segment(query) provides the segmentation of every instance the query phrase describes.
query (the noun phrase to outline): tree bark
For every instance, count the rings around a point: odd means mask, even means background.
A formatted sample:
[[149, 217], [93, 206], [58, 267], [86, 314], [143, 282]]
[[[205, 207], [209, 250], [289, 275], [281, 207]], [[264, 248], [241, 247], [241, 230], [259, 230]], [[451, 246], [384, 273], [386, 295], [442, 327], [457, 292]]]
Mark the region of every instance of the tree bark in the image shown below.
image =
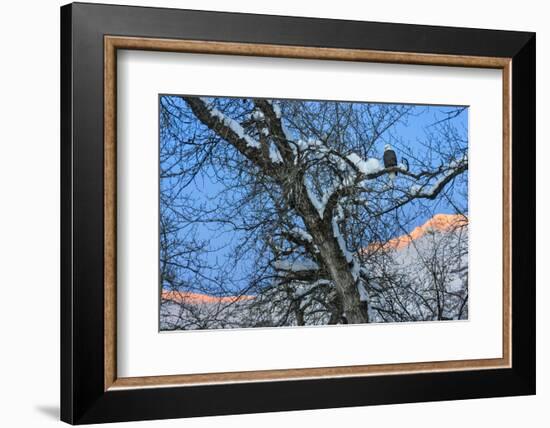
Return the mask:
[[[290, 174], [290, 169], [298, 167], [288, 163], [276, 168], [268, 161], [268, 156], [256, 148], [251, 148], [244, 139], [222, 120], [211, 113], [202, 100], [194, 97], [183, 97], [199, 120], [231, 144], [242, 154], [258, 166], [265, 174], [273, 176], [283, 189], [284, 196], [290, 206], [297, 209], [314, 241], [318, 248], [322, 260], [333, 281], [342, 303], [344, 315], [349, 324], [368, 323], [368, 312], [360, 300], [357, 282], [352, 273], [351, 268], [336, 239], [331, 220], [333, 215], [331, 204], [327, 204], [326, 218], [322, 219], [307, 197], [307, 191], [303, 186], [302, 173]], [[260, 104], [261, 109], [274, 116], [266, 105]], [[282, 138], [283, 131], [275, 126], [275, 132]], [[270, 121], [272, 127], [278, 123], [273, 116]], [[290, 176], [294, 176], [292, 180], [284, 180]], [[280, 140], [279, 146], [285, 147]], [[285, 151], [285, 157], [291, 155]]]
[[322, 260], [334, 283], [335, 288], [340, 297], [343, 308], [343, 312], [346, 319], [349, 324], [369, 323], [368, 312], [365, 307], [361, 302], [356, 280], [352, 273], [352, 268], [346, 259], [341, 249], [330, 224], [325, 221], [320, 221], [309, 215], [305, 215], [304, 220], [314, 241], [318, 248]]

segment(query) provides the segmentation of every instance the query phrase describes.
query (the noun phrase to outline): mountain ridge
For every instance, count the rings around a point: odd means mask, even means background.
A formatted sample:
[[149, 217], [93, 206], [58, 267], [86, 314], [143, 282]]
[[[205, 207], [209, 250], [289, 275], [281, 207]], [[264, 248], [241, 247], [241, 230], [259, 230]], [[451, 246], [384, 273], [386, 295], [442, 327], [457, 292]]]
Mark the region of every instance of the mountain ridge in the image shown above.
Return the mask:
[[[372, 244], [368, 246], [377, 248], [389, 246], [391, 248], [399, 250], [407, 247], [412, 242], [424, 236], [432, 231], [447, 232], [468, 224], [468, 218], [460, 214], [445, 214], [441, 213], [435, 215], [420, 226], [415, 227], [411, 232], [392, 239], [382, 244]], [[161, 300], [172, 301], [179, 303], [185, 302], [191, 304], [231, 303], [251, 300], [256, 297], [252, 295], [228, 296], [217, 296], [201, 293], [186, 291], [163, 290], [161, 294]]]

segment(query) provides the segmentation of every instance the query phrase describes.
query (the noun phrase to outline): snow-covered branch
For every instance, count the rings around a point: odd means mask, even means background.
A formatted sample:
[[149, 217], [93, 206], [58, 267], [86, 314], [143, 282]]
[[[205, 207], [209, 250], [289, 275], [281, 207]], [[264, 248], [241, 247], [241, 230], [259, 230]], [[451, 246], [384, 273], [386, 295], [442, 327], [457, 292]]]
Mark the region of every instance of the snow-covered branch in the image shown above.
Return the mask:
[[[375, 279], [365, 251], [374, 243], [390, 240], [399, 226], [404, 225], [432, 203], [428, 200], [450, 200], [454, 192], [464, 194], [465, 180], [456, 178], [468, 170], [467, 147], [467, 141], [460, 132], [433, 136], [432, 140], [408, 142], [393, 133], [394, 125], [406, 115], [398, 106], [303, 101], [175, 96], [161, 106], [161, 123], [168, 123], [162, 145], [162, 166], [166, 170], [162, 201], [164, 219], [174, 219], [163, 227], [174, 246], [163, 249], [167, 254], [163, 281], [176, 286], [199, 287], [230, 290], [239, 265], [246, 262], [246, 289], [257, 296], [245, 305], [259, 308], [254, 323], [270, 318], [260, 312], [267, 306], [281, 326], [293, 319], [298, 323], [342, 322], [359, 323], [370, 321], [373, 298], [380, 318], [413, 317], [411, 308], [397, 309], [376, 296], [386, 293], [382, 271]], [[236, 235], [227, 240], [228, 255], [221, 258], [227, 267], [222, 274], [210, 242], [201, 242], [200, 226], [209, 222], [221, 234], [229, 230]], [[181, 256], [181, 241], [194, 242], [203, 259]], [[392, 158], [382, 155], [382, 145], [390, 142], [397, 147]], [[206, 195], [185, 194], [188, 183], [198, 183], [197, 188]], [[417, 199], [426, 201], [410, 204], [411, 210], [396, 210]], [[387, 281], [408, 286], [406, 282], [392, 277]], [[189, 272], [188, 264], [194, 268], [194, 275], [185, 276], [180, 272]], [[453, 118], [437, 126], [451, 126]], [[184, 260], [175, 265], [170, 257]], [[180, 233], [182, 222], [189, 227]], [[412, 162], [409, 169], [405, 156]]]
[[206, 99], [195, 97], [181, 97], [189, 106], [197, 118], [205, 125], [237, 149], [241, 153], [264, 171], [267, 175], [273, 175], [278, 161], [277, 153], [271, 152], [267, 146], [268, 158], [263, 155], [262, 145], [259, 141], [247, 134], [243, 127], [236, 121], [217, 109], [210, 106]]

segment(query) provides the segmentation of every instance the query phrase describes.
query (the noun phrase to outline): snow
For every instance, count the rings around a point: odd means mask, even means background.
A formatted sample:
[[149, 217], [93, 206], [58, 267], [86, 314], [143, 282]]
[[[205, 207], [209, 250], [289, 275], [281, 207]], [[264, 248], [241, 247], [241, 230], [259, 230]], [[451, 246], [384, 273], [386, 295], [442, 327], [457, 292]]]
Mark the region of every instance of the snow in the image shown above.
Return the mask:
[[442, 177], [439, 178], [433, 185], [428, 188], [425, 194], [426, 195], [430, 196], [434, 194], [434, 193], [443, 182], [446, 179], [455, 172], [453, 169], [446, 170]]
[[360, 301], [367, 302], [371, 301], [370, 300], [370, 297], [368, 293], [368, 292], [363, 284], [359, 284], [358, 289], [359, 293]]
[[309, 138], [308, 141], [308, 146], [313, 147], [322, 147], [323, 145], [323, 143], [322, 142], [318, 140], [313, 138]]
[[281, 117], [281, 111], [280, 107], [278, 103], [272, 101], [271, 103], [275, 114], [278, 119], [282, 118]]
[[257, 121], [265, 120], [264, 119], [265, 117], [262, 111], [258, 110], [254, 110], [252, 114], [252, 118]]
[[282, 157], [278, 149], [274, 144], [270, 144], [269, 151], [269, 156], [272, 163], [282, 163], [283, 161]]
[[302, 283], [297, 285], [295, 295], [298, 298], [302, 298], [306, 296], [311, 290], [321, 286], [331, 286], [332, 284], [333, 283], [329, 280], [325, 279], [320, 279], [310, 283]]
[[[373, 323], [412, 321], [434, 321], [433, 311], [423, 309], [416, 299], [410, 300], [411, 296], [423, 296], [424, 300], [433, 296], [433, 275], [425, 261], [430, 259], [438, 248], [448, 248], [451, 252], [437, 255], [445, 265], [449, 275], [445, 280], [446, 299], [444, 315], [458, 319], [453, 311], [458, 298], [467, 292], [468, 264], [468, 226], [455, 229], [436, 231], [417, 238], [411, 244], [404, 247], [391, 248], [375, 257], [382, 257], [383, 265], [377, 261], [360, 267], [360, 272], [371, 279], [366, 283], [357, 278], [357, 288], [360, 300], [368, 302], [369, 321]], [[297, 326], [296, 320], [288, 315], [289, 289], [274, 287], [267, 289], [266, 294], [246, 295], [244, 299], [234, 300], [230, 303], [221, 300], [187, 301], [182, 304], [172, 300], [160, 299], [160, 330], [182, 329], [182, 330], [287, 326]], [[334, 289], [331, 279], [321, 278], [313, 282], [293, 281], [291, 297], [298, 300], [301, 308], [307, 305], [310, 309], [306, 311], [308, 320], [306, 325], [328, 325], [329, 314], [318, 298], [326, 295], [324, 291]], [[319, 268], [315, 262], [302, 258], [296, 259], [285, 259], [273, 263], [281, 278], [286, 274]], [[383, 308], [396, 303], [403, 304], [403, 310], [397, 310], [403, 315], [411, 314], [412, 318], [401, 319], [397, 317], [383, 318], [376, 308]], [[385, 278], [389, 272], [407, 280], [411, 287], [401, 288], [375, 278]], [[297, 234], [307, 232], [301, 227], [297, 226], [291, 230]], [[338, 207], [336, 214], [340, 222], [344, 212]], [[466, 309], [461, 319], [468, 319], [467, 302]], [[343, 239], [339, 238], [339, 242], [345, 250]], [[335, 227], [335, 236], [339, 235], [339, 229]], [[281, 306], [278, 302], [288, 302]], [[317, 289], [322, 294], [315, 294]]]
[[303, 151], [307, 149], [308, 146], [307, 142], [301, 139], [297, 139], [299, 140], [293, 142], [296, 147], [297, 145], [297, 148]]
[[320, 201], [313, 190], [310, 181], [306, 178], [304, 176], [304, 186], [305, 184], [307, 194], [310, 201], [317, 211], [320, 218], [323, 218], [325, 207], [326, 202]]
[[208, 104], [207, 100], [203, 98], [201, 99], [205, 104], [211, 115], [219, 119], [223, 124], [231, 129], [240, 139], [244, 140], [247, 146], [253, 148], [260, 148], [260, 143], [245, 133], [245, 132], [241, 125], [236, 121], [228, 117], [221, 112], [215, 108], [211, 108]]
[[360, 270], [361, 266], [356, 257], [348, 248], [345, 239], [340, 231], [339, 222], [344, 219], [344, 211], [341, 205], [337, 205], [337, 212], [332, 219], [332, 223], [333, 235], [337, 240], [339, 247], [347, 262], [352, 265], [351, 272], [356, 282], [359, 277]]
[[311, 181], [306, 177], [304, 177], [304, 185], [306, 189], [307, 194], [310, 201], [315, 208], [321, 220], [324, 216], [324, 214], [328, 201], [334, 192], [338, 190], [340, 187], [339, 185], [335, 185], [331, 186], [323, 192], [321, 199], [318, 198], [315, 192], [312, 187]]
[[415, 184], [413, 185], [411, 185], [409, 191], [412, 195], [417, 195], [420, 191], [422, 186]]
[[451, 161], [448, 166], [448, 169], [443, 173], [441, 177], [436, 180], [431, 186], [427, 187], [425, 191], [422, 191], [423, 189], [428, 183], [423, 186], [415, 185], [410, 186], [410, 194], [417, 196], [428, 197], [432, 196], [437, 190], [441, 184], [459, 168], [464, 166], [465, 163], [467, 163], [467, 155], [465, 155], [461, 158], [456, 160]]
[[[304, 178], [304, 184], [306, 188], [308, 196], [312, 204], [316, 209], [320, 218], [323, 218], [327, 203], [331, 196], [337, 191], [343, 188], [353, 185], [356, 179], [357, 174], [354, 172], [342, 177], [339, 182], [334, 183], [322, 192], [322, 194], [319, 198], [313, 189], [310, 181]], [[383, 168], [378, 160], [374, 158], [370, 158], [365, 161], [356, 154], [352, 153], [345, 158], [353, 164], [362, 175], [370, 175], [382, 170]], [[329, 151], [323, 143], [317, 140], [309, 140], [307, 143], [302, 140], [297, 140], [297, 147], [309, 147], [314, 146], [320, 149], [321, 153]], [[340, 170], [344, 168], [349, 168], [349, 164], [333, 155], [333, 158], [336, 158], [337, 165]], [[346, 164], [344, 167], [341, 163]]]
[[295, 141], [290, 141], [293, 149], [296, 154], [296, 148], [303, 152], [310, 151], [309, 155], [319, 158], [323, 157], [327, 152], [330, 152], [330, 149], [321, 141], [313, 138], [309, 138], [308, 140], [299, 139]]
[[346, 157], [362, 174], [367, 175], [376, 173], [383, 169], [380, 163], [377, 159], [373, 158], [369, 158], [365, 161], [355, 153], [352, 153]]
[[275, 269], [293, 272], [307, 271], [312, 270], [318, 270], [319, 268], [318, 264], [310, 260], [305, 259], [300, 261], [280, 260], [274, 261], [273, 265]]
[[466, 162], [467, 162], [467, 154], [464, 154], [460, 159], [454, 160], [449, 163], [449, 167], [454, 168]]
[[298, 237], [302, 240], [308, 242], [313, 242], [313, 238], [312, 237], [308, 232], [303, 229], [296, 227], [294, 227], [294, 228], [290, 230], [290, 233]]
[[350, 263], [354, 261], [353, 254], [347, 249], [347, 245], [344, 238], [341, 233], [339, 226], [335, 218], [334, 217], [333, 222], [333, 236], [336, 238], [340, 248], [347, 262]]

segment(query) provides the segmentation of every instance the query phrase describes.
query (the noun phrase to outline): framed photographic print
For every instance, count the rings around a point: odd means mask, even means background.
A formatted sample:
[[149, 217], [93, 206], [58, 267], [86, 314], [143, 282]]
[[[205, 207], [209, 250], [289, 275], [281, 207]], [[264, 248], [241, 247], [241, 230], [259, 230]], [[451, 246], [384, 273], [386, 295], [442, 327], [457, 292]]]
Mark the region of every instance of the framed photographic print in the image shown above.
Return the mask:
[[61, 8], [62, 241], [61, 346], [62, 420], [74, 424], [535, 394], [535, 35], [531, 33], [75, 3]]

